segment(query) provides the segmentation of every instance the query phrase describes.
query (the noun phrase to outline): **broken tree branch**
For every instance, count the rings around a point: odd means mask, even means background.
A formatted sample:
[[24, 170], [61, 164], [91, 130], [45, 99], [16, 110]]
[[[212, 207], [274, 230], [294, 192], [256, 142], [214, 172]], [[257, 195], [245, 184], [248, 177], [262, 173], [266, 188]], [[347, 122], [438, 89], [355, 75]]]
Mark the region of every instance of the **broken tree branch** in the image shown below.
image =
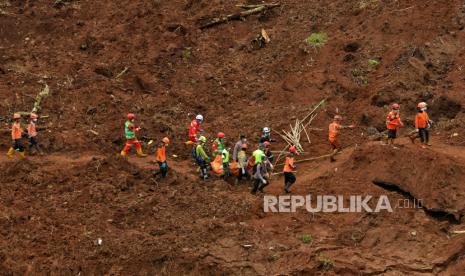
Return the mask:
[[[324, 155], [316, 157], [306, 159], [298, 160], [294, 161], [295, 164], [304, 162], [317, 160], [327, 158], [331, 156], [331, 154], [326, 154], [328, 155]], [[284, 163], [283, 163], [276, 165], [279, 166], [284, 165]]]
[[41, 108], [41, 104], [43, 100], [47, 97], [48, 97], [50, 90], [49, 92], [49, 87], [46, 83], [45, 86], [41, 92], [37, 95], [36, 100], [34, 104], [34, 106], [32, 110], [33, 113], [37, 113]]
[[241, 20], [241, 19], [251, 15], [260, 13], [273, 8], [280, 6], [279, 2], [274, 4], [268, 4], [258, 5], [257, 7], [249, 9], [248, 10], [233, 14], [217, 18], [213, 18], [212, 21], [209, 22], [201, 26], [200, 29], [205, 29], [224, 23], [228, 22], [232, 20]]

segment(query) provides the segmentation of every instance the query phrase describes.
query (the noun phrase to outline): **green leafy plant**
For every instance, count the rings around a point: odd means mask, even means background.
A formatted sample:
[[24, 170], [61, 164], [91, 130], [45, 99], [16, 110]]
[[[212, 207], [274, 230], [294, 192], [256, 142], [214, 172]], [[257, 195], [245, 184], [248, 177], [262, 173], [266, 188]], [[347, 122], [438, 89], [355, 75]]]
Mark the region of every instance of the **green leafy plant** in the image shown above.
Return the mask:
[[308, 244], [313, 242], [313, 237], [310, 235], [304, 234], [306, 235], [299, 236], [298, 239], [303, 242], [303, 243]]
[[334, 266], [334, 261], [324, 256], [322, 256], [320, 255], [317, 259], [317, 260], [319, 264], [319, 269], [327, 271], [328, 270], [332, 269]]
[[378, 60], [374, 59], [369, 59], [368, 61], [368, 65], [373, 68], [375, 68], [379, 66], [380, 64], [380, 62]]
[[308, 45], [315, 48], [319, 48], [323, 46], [327, 43], [328, 39], [328, 35], [326, 33], [322, 32], [320, 33], [313, 33], [308, 37], [304, 40], [307, 44]]

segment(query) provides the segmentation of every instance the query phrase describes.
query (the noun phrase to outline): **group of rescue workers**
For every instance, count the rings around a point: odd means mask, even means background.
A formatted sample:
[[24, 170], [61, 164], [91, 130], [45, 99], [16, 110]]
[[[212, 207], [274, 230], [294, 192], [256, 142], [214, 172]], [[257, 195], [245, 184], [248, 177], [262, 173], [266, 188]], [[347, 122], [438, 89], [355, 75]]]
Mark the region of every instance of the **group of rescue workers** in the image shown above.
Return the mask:
[[[205, 180], [209, 179], [209, 170], [216, 160], [221, 163], [221, 167], [217, 169], [226, 181], [234, 174], [236, 185], [245, 181], [253, 194], [264, 189], [270, 182], [270, 172], [274, 170], [274, 157], [270, 144], [275, 141], [271, 138], [271, 131], [269, 127], [264, 127], [261, 136], [258, 140], [258, 147], [248, 156], [249, 147], [247, 137], [241, 133], [238, 141], [234, 144], [232, 162], [230, 158], [230, 145], [225, 138], [225, 133], [219, 132], [211, 147], [211, 159], [206, 148], [207, 139], [201, 126], [204, 120], [203, 116], [199, 114], [190, 124], [188, 133], [189, 139], [186, 145], [192, 145], [192, 157], [199, 170], [201, 179]], [[26, 136], [29, 140], [29, 147], [30, 153], [35, 149], [40, 155], [44, 154], [37, 140], [37, 128], [38, 116], [34, 112], [29, 115], [30, 119], [27, 128], [27, 132], [24, 132], [21, 126], [21, 113], [14, 113], [11, 131], [12, 139], [12, 146], [6, 154], [11, 158], [15, 152], [19, 152], [20, 156], [25, 157], [26, 152], [21, 140]], [[422, 149], [429, 145], [429, 130], [433, 123], [426, 112], [428, 105], [424, 102], [417, 104], [417, 114], [415, 118], [415, 131], [409, 136], [413, 144], [417, 138], [420, 138]], [[143, 152], [141, 143], [137, 137], [137, 133], [143, 128], [135, 123], [136, 115], [130, 112], [124, 126], [124, 131], [126, 143], [120, 154], [125, 157], [134, 145], [138, 156], [143, 157], [148, 156]], [[404, 126], [400, 113], [400, 104], [393, 103], [386, 119], [387, 132], [387, 144], [394, 146], [394, 141], [397, 136], [398, 129]], [[338, 138], [341, 129], [354, 128], [354, 125], [345, 126], [341, 124], [342, 116], [336, 114], [328, 129], [328, 138], [332, 151], [330, 155], [330, 161], [335, 162], [335, 155], [342, 149]], [[295, 172], [296, 167], [294, 163], [297, 152], [296, 146], [292, 145], [288, 148], [283, 170], [284, 178], [284, 192], [289, 194], [291, 186], [296, 182]], [[166, 155], [166, 148], [170, 142], [169, 137], [164, 137], [157, 146], [156, 155], [156, 160], [159, 166], [159, 170], [154, 172], [154, 176], [165, 178], [168, 171], [168, 165]]]
[[21, 157], [26, 157], [26, 150], [21, 139], [26, 138], [29, 140], [29, 152], [32, 154], [35, 150], [38, 154], [43, 155], [43, 152], [39, 144], [37, 134], [37, 129], [38, 115], [34, 113], [29, 113], [29, 121], [27, 127], [27, 132], [24, 131], [21, 125], [21, 113], [13, 113], [13, 123], [11, 129], [12, 145], [9, 149], [7, 153], [7, 157], [12, 157], [17, 151]]

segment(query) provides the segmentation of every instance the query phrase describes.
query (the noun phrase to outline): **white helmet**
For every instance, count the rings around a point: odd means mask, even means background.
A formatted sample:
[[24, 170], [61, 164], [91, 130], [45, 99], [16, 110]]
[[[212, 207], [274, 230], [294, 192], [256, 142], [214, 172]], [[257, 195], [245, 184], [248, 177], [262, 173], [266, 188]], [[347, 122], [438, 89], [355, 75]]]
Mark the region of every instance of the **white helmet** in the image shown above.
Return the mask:
[[270, 133], [271, 132], [269, 127], [264, 127], [263, 130], [264, 133]]
[[202, 115], [200, 115], [200, 114], [196, 116], [196, 120], [200, 121], [204, 121], [202, 120], [204, 119]]

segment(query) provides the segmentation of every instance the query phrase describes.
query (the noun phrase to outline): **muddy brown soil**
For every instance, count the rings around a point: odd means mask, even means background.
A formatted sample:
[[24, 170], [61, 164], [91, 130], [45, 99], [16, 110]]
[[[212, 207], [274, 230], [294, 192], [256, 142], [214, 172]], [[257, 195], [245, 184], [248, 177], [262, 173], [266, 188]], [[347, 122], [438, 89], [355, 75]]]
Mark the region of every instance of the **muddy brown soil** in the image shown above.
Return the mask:
[[[50, 85], [51, 95], [42, 103], [40, 139], [47, 155], [29, 157], [25, 160], [0, 157], [0, 270], [2, 275], [182, 275], [269, 275], [461, 275], [465, 269], [465, 236], [464, 211], [465, 142], [464, 79], [465, 8], [462, 1], [407, 0], [402, 1], [352, 0], [309, 1], [305, 0], [281, 0], [281, 6], [263, 14], [202, 30], [198, 27], [210, 18], [239, 11], [238, 4], [255, 4], [261, 1], [206, 1], [202, 0], [142, 1], [52, 1], [22, 1], [0, 0], [0, 148], [5, 151], [10, 145], [9, 127], [12, 112], [31, 110], [35, 97], [45, 84]], [[244, 132], [254, 148], [261, 128], [267, 126], [279, 131], [303, 116], [323, 98], [327, 103], [315, 120], [309, 135], [313, 144], [303, 143], [306, 153], [296, 159], [327, 154], [326, 128], [335, 113], [343, 114], [346, 124], [356, 123], [357, 129], [344, 131], [341, 138], [344, 150], [333, 164], [326, 159], [299, 164], [293, 193], [297, 195], [373, 195], [376, 199], [386, 194], [393, 203], [421, 200], [422, 205], [415, 208], [394, 208], [394, 212], [310, 214], [303, 210], [290, 214], [263, 213], [263, 195], [252, 196], [245, 187], [228, 184], [216, 178], [206, 183], [199, 181], [185, 145], [188, 124], [195, 114], [202, 113], [206, 119], [203, 127], [210, 141], [218, 131], [224, 131], [231, 142]], [[400, 138], [397, 150], [370, 139], [383, 130], [386, 112], [393, 101], [400, 103], [406, 128], [401, 130], [402, 137], [412, 131], [416, 102], [428, 101], [430, 117], [437, 123], [431, 133], [433, 146], [423, 150], [405, 138]], [[135, 112], [145, 127], [141, 134], [145, 150], [152, 155], [145, 159], [116, 157], [124, 143], [122, 127], [127, 112]], [[145, 142], [170, 136], [169, 161], [172, 168], [166, 181], [155, 180], [150, 176], [154, 167], [153, 146]], [[325, 32], [329, 39], [323, 47], [312, 49], [303, 41], [314, 32]], [[261, 49], [253, 48], [251, 42], [265, 28], [272, 41]], [[282, 193], [282, 177], [275, 177], [266, 192], [272, 196]], [[276, 136], [275, 151], [283, 148], [285, 143]], [[369, 59], [378, 60], [379, 67], [369, 66]], [[381, 186], [372, 182], [376, 179], [393, 185]]]

